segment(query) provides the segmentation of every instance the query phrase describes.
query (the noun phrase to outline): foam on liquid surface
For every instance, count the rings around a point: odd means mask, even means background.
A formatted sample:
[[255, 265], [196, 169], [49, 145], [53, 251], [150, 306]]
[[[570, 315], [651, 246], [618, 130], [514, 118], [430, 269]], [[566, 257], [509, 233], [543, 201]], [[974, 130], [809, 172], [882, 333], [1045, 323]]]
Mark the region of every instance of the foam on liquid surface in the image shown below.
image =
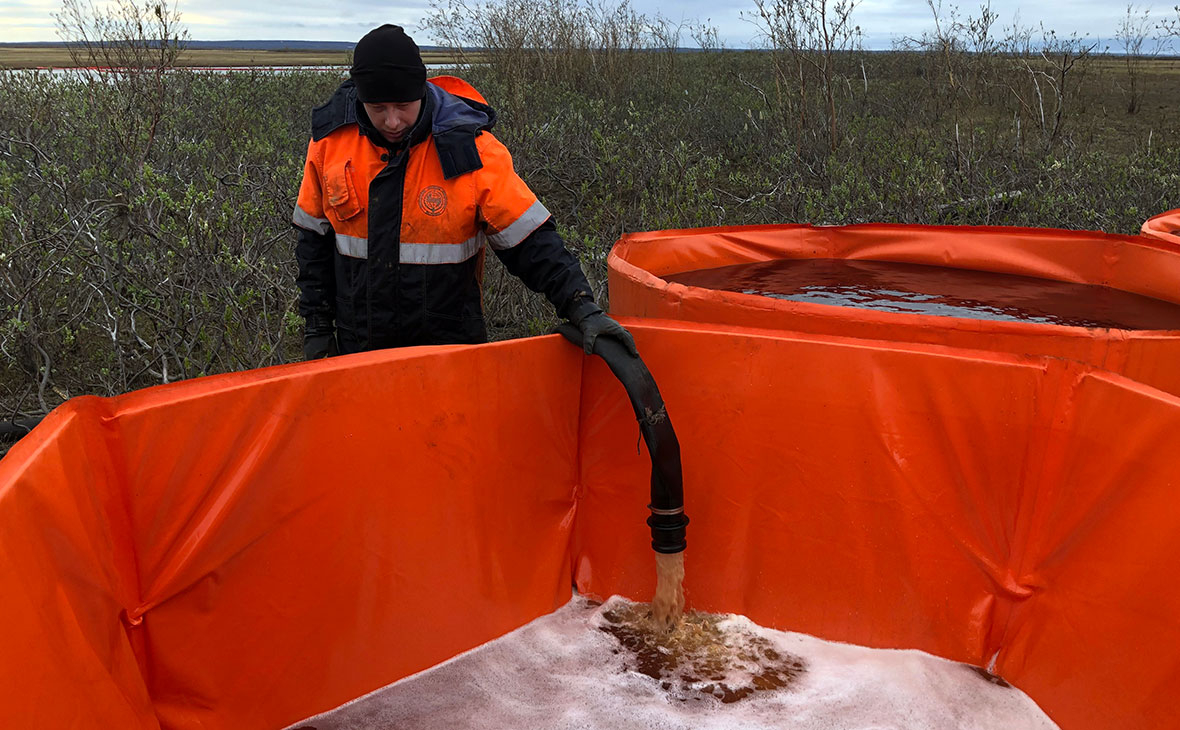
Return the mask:
[[741, 616], [689, 613], [676, 636], [653, 633], [646, 606], [615, 597], [601, 605], [577, 596], [563, 608], [483, 646], [292, 727], [320, 730], [449, 730], [474, 729], [762, 730], [1042, 730], [1057, 726], [1021, 691], [991, 681], [973, 668], [916, 651], [879, 650], [821, 640], [807, 635], [766, 629]]

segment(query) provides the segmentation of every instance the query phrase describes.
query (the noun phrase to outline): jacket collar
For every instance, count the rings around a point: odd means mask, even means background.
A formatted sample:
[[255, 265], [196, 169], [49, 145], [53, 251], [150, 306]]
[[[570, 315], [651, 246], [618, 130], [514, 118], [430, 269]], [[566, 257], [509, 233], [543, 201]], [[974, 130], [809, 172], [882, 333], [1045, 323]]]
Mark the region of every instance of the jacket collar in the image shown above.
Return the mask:
[[475, 140], [478, 135], [493, 128], [497, 118], [496, 112], [489, 105], [454, 95], [432, 84], [428, 84], [428, 97], [433, 97], [433, 113], [431, 133], [434, 139], [444, 178], [448, 180], [481, 168], [482, 163]]
[[354, 83], [350, 80], [346, 80], [337, 89], [329, 100], [324, 104], [313, 109], [311, 123], [312, 139], [318, 141], [342, 126], [357, 122], [356, 107], [356, 93]]
[[497, 113], [489, 105], [454, 95], [428, 82], [422, 111], [406, 142], [391, 146], [373, 127], [361, 110], [353, 81], [345, 80], [326, 103], [314, 109], [312, 113], [312, 139], [318, 141], [340, 128], [350, 124], [356, 124], [359, 132], [380, 146], [396, 149], [403, 145], [412, 146], [424, 141], [427, 136], [434, 136], [445, 179], [449, 179], [483, 167], [474, 140], [483, 131], [492, 130], [497, 120]]

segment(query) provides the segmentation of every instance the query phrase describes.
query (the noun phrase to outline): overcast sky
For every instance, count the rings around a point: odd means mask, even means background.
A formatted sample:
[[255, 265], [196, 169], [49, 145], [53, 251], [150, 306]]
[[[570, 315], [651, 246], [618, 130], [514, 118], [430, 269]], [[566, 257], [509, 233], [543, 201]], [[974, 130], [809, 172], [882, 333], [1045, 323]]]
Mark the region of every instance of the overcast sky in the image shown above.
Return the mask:
[[[435, 42], [426, 33], [413, 33], [431, 0], [397, 0], [393, 3], [369, 0], [204, 0], [199, 3], [180, 0], [182, 19], [194, 40], [261, 39], [294, 39], [354, 41], [371, 28], [387, 21], [405, 26], [422, 45]], [[1115, 50], [1120, 50], [1113, 38], [1117, 26], [1126, 13], [1126, 5], [1113, 0], [1041, 1], [994, 0], [990, 6], [1000, 15], [998, 26], [1010, 25], [1017, 17], [1022, 25], [1037, 28], [1042, 23], [1061, 35], [1086, 34]], [[726, 47], [754, 47], [758, 45], [755, 27], [741, 17], [754, 8], [753, 0], [688, 0], [674, 4], [652, 0], [631, 0], [633, 7], [642, 13], [662, 15], [674, 21], [699, 19], [717, 27]], [[930, 10], [924, 0], [863, 0], [854, 11], [854, 20], [864, 31], [866, 48], [887, 49], [894, 38], [919, 35], [933, 26]], [[0, 0], [0, 41], [57, 41], [53, 17], [61, 0]], [[1175, 1], [1137, 4], [1137, 10], [1149, 9], [1152, 19], [1176, 18]], [[959, 2], [961, 15], [978, 14], [978, 3]], [[690, 45], [692, 40], [685, 35], [682, 45]]]

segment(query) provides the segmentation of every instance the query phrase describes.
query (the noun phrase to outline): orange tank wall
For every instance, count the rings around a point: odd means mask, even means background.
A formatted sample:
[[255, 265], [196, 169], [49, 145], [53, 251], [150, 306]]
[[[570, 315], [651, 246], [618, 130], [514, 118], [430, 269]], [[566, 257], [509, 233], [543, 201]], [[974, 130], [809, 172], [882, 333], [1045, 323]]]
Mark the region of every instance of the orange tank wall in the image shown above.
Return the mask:
[[[279, 728], [472, 648], [562, 605], [570, 598], [569, 535], [574, 515], [577, 410], [558, 405], [577, 403], [582, 354], [552, 338], [476, 348], [436, 348], [376, 353], [178, 383], [112, 399], [78, 398], [59, 409], [0, 462], [0, 518], [9, 524], [0, 539], [16, 546], [0, 564], [5, 594], [30, 594], [29, 576], [41, 576], [27, 601], [0, 600], [0, 645], [21, 647], [20, 660], [0, 663], [14, 677], [0, 685], [0, 706], [11, 727], [154, 727], [175, 728]], [[47, 595], [63, 606], [44, 611]]]
[[[1117, 376], [1060, 359], [749, 330], [717, 329], [698, 324], [623, 321], [641, 332], [639, 346], [663, 393], [682, 448], [688, 528], [685, 592], [692, 607], [742, 613], [766, 625], [874, 647], [915, 648], [974, 665], [988, 666], [1030, 694], [1064, 728], [1173, 728], [1171, 695], [1180, 689], [1180, 588], [1170, 575], [1180, 552], [1180, 513], [1174, 507], [1174, 454], [1180, 453], [1180, 399]], [[583, 394], [582, 499], [575, 536], [578, 588], [599, 595], [651, 596], [655, 578], [643, 520], [646, 495], [638, 487], [646, 456], [635, 454], [633, 420], [600, 363], [590, 362]]]
[[[77, 398], [59, 409], [0, 462], [0, 583], [12, 598], [0, 602], [0, 644], [7, 648], [0, 702], [10, 727], [278, 728], [358, 696], [511, 630], [567, 601], [572, 580], [586, 593], [647, 599], [655, 583], [645, 519], [650, 468], [630, 406], [605, 366], [555, 336], [483, 345], [378, 352], [185, 382], [107, 399]], [[1180, 552], [1180, 512], [1174, 509], [1173, 458], [1180, 444], [1180, 398], [1063, 358], [685, 323], [627, 321], [667, 403], [683, 454], [688, 534], [686, 592], [691, 607], [745, 613], [766, 625], [879, 647], [914, 647], [973, 664], [986, 664], [1027, 692], [1065, 729], [1173, 728], [1172, 698], [1180, 691], [1180, 589], [1171, 573]]]
[[1079, 328], [1037, 323], [963, 319], [848, 308], [691, 287], [663, 280], [662, 275], [742, 263], [795, 258], [829, 258], [888, 261], [953, 267], [1101, 285], [1172, 302], [1180, 302], [1180, 250], [1151, 238], [1078, 231], [996, 227], [944, 227], [882, 224], [844, 226], [776, 225], [636, 233], [622, 237], [608, 258], [611, 311], [616, 314], [885, 340], [1060, 357], [1085, 362], [1180, 395], [1180, 369], [1170, 365], [1180, 359], [1180, 331], [1139, 331]]
[[1180, 207], [1155, 216], [1145, 221], [1141, 228], [1142, 235], [1165, 242], [1174, 246], [1180, 245]]

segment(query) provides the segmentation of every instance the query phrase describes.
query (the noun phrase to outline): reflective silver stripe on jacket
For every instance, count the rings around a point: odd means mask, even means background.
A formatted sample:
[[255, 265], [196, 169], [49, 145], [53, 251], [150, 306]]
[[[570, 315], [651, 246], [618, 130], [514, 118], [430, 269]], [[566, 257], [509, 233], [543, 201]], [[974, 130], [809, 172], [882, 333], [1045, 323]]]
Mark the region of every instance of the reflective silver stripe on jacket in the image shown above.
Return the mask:
[[341, 255], [356, 258], [367, 259], [368, 247], [368, 239], [366, 238], [349, 236], [338, 233], [335, 236], [337, 250]]
[[509, 249], [517, 245], [549, 218], [551, 213], [538, 200], [533, 203], [516, 221], [500, 232], [487, 236], [488, 240], [493, 248], [499, 250]]
[[481, 231], [475, 236], [462, 243], [454, 244], [408, 243], [404, 242], [400, 244], [400, 262], [408, 264], [453, 264], [462, 263], [478, 253], [483, 246], [485, 237]]
[[296, 204], [293, 215], [292, 221], [295, 225], [310, 231], [317, 232], [321, 235], [326, 235], [330, 229], [330, 222], [325, 218], [317, 218], [312, 216], [304, 211]]

